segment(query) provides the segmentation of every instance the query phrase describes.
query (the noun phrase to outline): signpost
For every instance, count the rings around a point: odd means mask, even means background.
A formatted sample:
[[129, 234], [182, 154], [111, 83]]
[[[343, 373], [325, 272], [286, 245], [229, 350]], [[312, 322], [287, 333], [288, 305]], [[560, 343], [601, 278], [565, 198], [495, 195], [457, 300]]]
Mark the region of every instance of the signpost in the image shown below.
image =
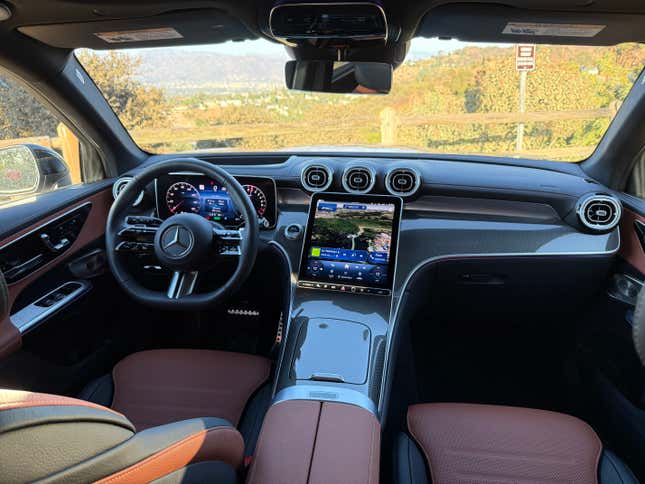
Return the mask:
[[[536, 46], [531, 44], [518, 44], [516, 47], [516, 53], [515, 60], [516, 70], [520, 71], [519, 102], [519, 113], [525, 113], [526, 89], [527, 73], [535, 69], [536, 65]], [[517, 127], [516, 148], [517, 153], [523, 151], [524, 123], [520, 122]]]

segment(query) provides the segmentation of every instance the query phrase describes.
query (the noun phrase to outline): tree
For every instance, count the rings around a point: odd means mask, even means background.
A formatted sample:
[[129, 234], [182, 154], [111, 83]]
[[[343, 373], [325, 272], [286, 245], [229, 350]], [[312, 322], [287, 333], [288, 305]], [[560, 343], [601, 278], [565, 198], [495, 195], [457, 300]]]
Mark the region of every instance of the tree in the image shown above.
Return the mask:
[[17, 82], [7, 77], [0, 76], [0, 139], [11, 139], [38, 136], [56, 136], [56, 129], [58, 121], [35, 97]]
[[155, 128], [167, 126], [166, 116], [169, 110], [162, 89], [148, 86], [135, 78], [142, 61], [137, 57], [115, 51], [110, 51], [106, 53], [98, 53], [84, 50], [77, 53], [77, 57], [89, 74], [128, 131], [139, 128]]

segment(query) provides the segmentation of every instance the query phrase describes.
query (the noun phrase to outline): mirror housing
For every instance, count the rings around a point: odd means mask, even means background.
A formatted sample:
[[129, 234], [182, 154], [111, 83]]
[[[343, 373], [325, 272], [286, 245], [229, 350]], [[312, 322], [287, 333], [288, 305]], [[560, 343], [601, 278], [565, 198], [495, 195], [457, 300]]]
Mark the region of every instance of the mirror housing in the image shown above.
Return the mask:
[[287, 62], [285, 66], [285, 79], [287, 88], [296, 90], [337, 93], [370, 94], [387, 94], [391, 90], [393, 66], [387, 63], [375, 62], [343, 62], [328, 60], [301, 60]]
[[67, 165], [62, 157], [55, 151], [40, 145], [28, 144], [21, 144], [0, 148], [0, 199], [9, 199], [20, 196], [47, 192], [65, 186], [71, 185], [71, 176]]

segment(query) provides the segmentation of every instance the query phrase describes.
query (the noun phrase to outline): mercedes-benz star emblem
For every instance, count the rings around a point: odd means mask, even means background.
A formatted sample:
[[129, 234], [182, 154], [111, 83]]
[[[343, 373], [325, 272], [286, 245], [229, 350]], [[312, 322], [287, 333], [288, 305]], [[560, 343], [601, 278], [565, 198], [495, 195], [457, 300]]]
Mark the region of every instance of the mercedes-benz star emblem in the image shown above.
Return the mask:
[[163, 250], [169, 257], [178, 258], [187, 254], [193, 248], [194, 238], [192, 232], [183, 226], [179, 225], [172, 225], [165, 230], [161, 238], [161, 245]]

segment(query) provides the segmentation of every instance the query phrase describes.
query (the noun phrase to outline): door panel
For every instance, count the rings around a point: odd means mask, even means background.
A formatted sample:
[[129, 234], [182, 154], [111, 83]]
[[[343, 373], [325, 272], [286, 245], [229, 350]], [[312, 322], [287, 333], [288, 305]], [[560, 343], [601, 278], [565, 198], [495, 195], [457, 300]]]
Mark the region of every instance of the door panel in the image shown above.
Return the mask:
[[583, 415], [600, 435], [604, 444], [624, 459], [640, 480], [645, 480], [645, 461], [641, 458], [645, 453], [645, 435], [642, 431], [645, 424], [645, 373], [635, 352], [632, 336], [632, 320], [635, 298], [645, 279], [645, 253], [635, 225], [637, 221], [645, 222], [645, 216], [635, 204], [624, 205], [620, 226], [621, 247], [605, 297], [589, 302], [588, 311], [581, 315], [578, 350], [580, 384], [579, 391], [575, 391]]
[[[38, 242], [38, 237], [49, 228], [56, 226], [58, 219], [82, 207], [89, 206], [89, 212], [84, 220], [80, 221], [80, 229], [76, 238], [69, 242], [69, 247], [60, 247], [60, 256], [43, 242], [42, 250], [46, 255], [46, 259], [41, 263], [19, 275], [14, 282], [10, 282], [8, 286], [8, 300], [9, 314], [15, 314], [18, 309], [16, 302], [25, 289], [33, 285], [61, 264], [70, 261], [84, 249], [97, 240], [103, 238], [106, 220], [112, 201], [111, 189], [103, 189], [88, 197], [51, 213], [53, 207], [47, 206], [47, 215], [37, 222], [6, 237], [0, 241], [0, 258], [4, 248], [11, 247], [13, 253], [20, 250], [22, 241], [24, 250], [36, 251], [36, 254], [29, 253], [24, 255], [23, 260], [28, 261], [39, 255], [40, 248], [34, 249], [34, 237]], [[10, 316], [0, 322], [0, 358], [6, 356], [20, 348], [21, 342], [21, 333], [12, 322]], [[14, 207], [7, 207], [2, 209], [4, 217], [10, 216]], [[55, 245], [60, 242], [59, 238], [51, 240]], [[68, 281], [55, 281], [59, 286]], [[57, 285], [52, 284], [49, 290], [55, 289]], [[18, 211], [24, 213], [24, 205]], [[45, 296], [48, 291], [44, 290], [41, 296]], [[5, 259], [5, 267], [10, 267]], [[32, 212], [32, 216], [37, 215]]]
[[624, 260], [636, 269], [642, 274], [645, 274], [645, 253], [642, 246], [634, 224], [638, 221], [645, 223], [645, 217], [627, 207], [624, 207], [623, 214], [620, 224], [621, 246], [619, 254]]

